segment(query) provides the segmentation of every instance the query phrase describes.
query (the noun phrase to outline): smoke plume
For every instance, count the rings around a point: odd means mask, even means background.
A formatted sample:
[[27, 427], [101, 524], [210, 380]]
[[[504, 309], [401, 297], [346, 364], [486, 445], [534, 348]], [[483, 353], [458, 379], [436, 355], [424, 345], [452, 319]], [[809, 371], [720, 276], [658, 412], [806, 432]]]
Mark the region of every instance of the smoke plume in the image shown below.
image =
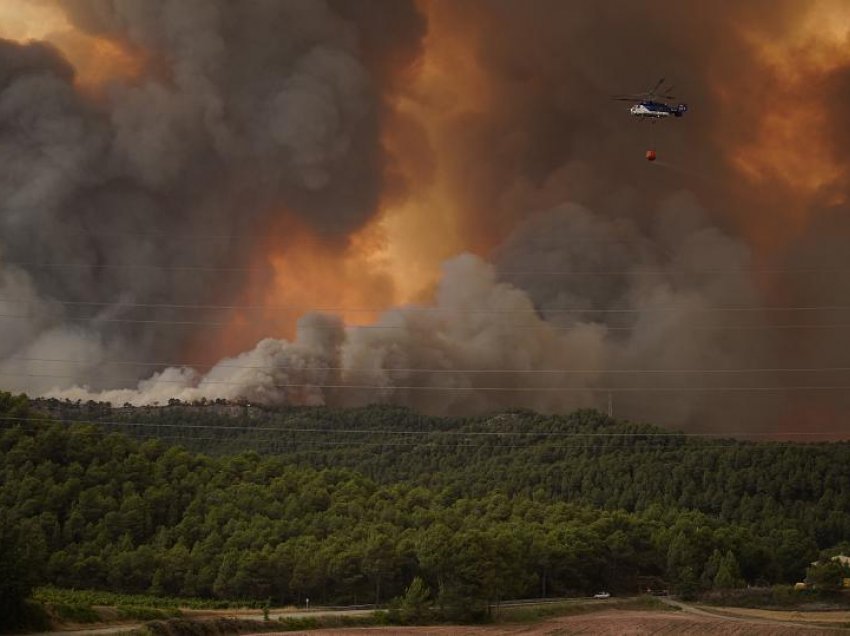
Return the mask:
[[[841, 308], [848, 289], [847, 150], [840, 119], [848, 104], [850, 12], [839, 2], [756, 1], [722, 7], [698, 2], [528, 3], [506, 0], [358, 1], [93, 0], [89, 2], [36, 2], [63, 11], [71, 35], [45, 35], [46, 42], [0, 42], [0, 227], [1, 369], [6, 387], [65, 397], [137, 404], [219, 398], [262, 402], [353, 405], [385, 400], [439, 413], [475, 413], [521, 405], [549, 412], [612, 404], [616, 415], [708, 430], [833, 431], [847, 402], [849, 311]], [[633, 121], [612, 95], [648, 89], [663, 74], [691, 109], [683, 119], [651, 125]], [[107, 60], [77, 54], [82, 37], [111, 53]], [[659, 152], [656, 166], [641, 159], [647, 147]]]

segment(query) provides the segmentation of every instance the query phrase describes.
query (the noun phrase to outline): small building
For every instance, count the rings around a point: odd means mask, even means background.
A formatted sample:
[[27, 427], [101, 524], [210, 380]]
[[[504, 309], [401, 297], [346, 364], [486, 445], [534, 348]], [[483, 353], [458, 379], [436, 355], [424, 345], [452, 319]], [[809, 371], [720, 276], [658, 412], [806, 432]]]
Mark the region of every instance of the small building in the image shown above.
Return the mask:
[[[846, 574], [850, 568], [850, 556], [841, 554], [831, 557], [830, 561], [837, 562], [843, 567]], [[843, 577], [841, 580], [841, 589], [850, 589], [850, 577]], [[825, 565], [828, 561], [822, 560], [811, 562], [810, 566], [815, 567]], [[795, 583], [795, 589], [808, 589], [808, 584], [804, 583]], [[802, 585], [805, 587], [797, 587]]]

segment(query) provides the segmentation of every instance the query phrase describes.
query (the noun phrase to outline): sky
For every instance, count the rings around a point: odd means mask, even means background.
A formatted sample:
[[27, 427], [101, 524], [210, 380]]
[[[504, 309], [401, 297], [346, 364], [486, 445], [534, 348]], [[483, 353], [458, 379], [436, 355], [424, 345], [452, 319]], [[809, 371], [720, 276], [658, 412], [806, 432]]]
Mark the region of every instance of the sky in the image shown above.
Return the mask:
[[[519, 406], [550, 412], [612, 405], [616, 415], [690, 430], [844, 436], [850, 377], [850, 265], [847, 193], [850, 152], [844, 118], [850, 104], [850, 7], [838, 0], [650, 3], [483, 0], [242, 0], [8, 0], [0, 5], [0, 187], [0, 374], [5, 389], [62, 398], [145, 404], [220, 398], [276, 404], [359, 405], [387, 401], [438, 414], [486, 413]], [[648, 90], [661, 76], [690, 110], [684, 118], [652, 124], [635, 120], [613, 95]]]

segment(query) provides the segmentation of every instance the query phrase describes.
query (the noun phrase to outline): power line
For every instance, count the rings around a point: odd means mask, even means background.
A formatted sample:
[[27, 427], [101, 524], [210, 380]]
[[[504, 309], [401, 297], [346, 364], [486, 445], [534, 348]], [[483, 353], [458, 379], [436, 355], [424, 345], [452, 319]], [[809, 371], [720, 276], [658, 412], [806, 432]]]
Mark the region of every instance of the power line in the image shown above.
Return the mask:
[[[245, 438], [225, 439], [213, 437], [178, 436], [162, 436], [151, 433], [139, 435], [149, 439], [166, 440], [199, 441], [249, 443], [280, 444], [284, 446], [294, 446], [298, 443], [274, 437], [258, 438]], [[460, 443], [440, 444], [429, 442], [417, 443], [413, 442], [359, 442], [357, 446], [374, 448], [393, 447], [424, 448], [434, 447], [451, 448], [483, 449], [492, 448], [481, 444]], [[652, 446], [645, 446], [640, 450], [668, 450], [699, 449], [697, 450], [728, 448], [738, 448], [738, 443], [725, 444], [684, 446], [673, 447], [660, 445]], [[595, 444], [571, 444], [553, 445], [546, 445], [546, 449], [592, 449], [599, 450], [610, 449], [611, 445]], [[350, 449], [352, 442], [311, 441], [303, 443], [308, 447], [334, 447], [343, 446]], [[774, 448], [778, 446], [798, 446], [804, 449], [808, 446], [789, 442], [771, 442], [770, 445], [754, 445], [750, 448]], [[517, 449], [534, 448], [532, 444], [499, 444], [494, 446], [500, 449]], [[297, 453], [310, 452], [299, 449], [292, 449]]]
[[[305, 440], [300, 442], [291, 438], [244, 436], [232, 438], [189, 435], [162, 435], [152, 432], [129, 430], [128, 434], [162, 440], [209, 441], [221, 443], [267, 443], [288, 446], [326, 447], [341, 446], [350, 448], [354, 445], [361, 447], [402, 447], [426, 449], [430, 447], [490, 449], [524, 449], [537, 447], [534, 439], [524, 443], [505, 443], [503, 439], [496, 443], [472, 442], [473, 433], [459, 432], [451, 435], [456, 438], [467, 438], [460, 442], [436, 442], [429, 438], [444, 433], [439, 431], [416, 433], [427, 437], [421, 440], [385, 440], [373, 442], [366, 440], [327, 441], [317, 440]], [[631, 448], [643, 450], [672, 450], [695, 449], [699, 450], [724, 448], [769, 449], [788, 447], [816, 450], [827, 444], [846, 444], [846, 441], [829, 441], [801, 442], [779, 440], [749, 441], [730, 439], [728, 443], [689, 444], [695, 437], [672, 433], [657, 435], [638, 435], [621, 438], [629, 441]], [[152, 429], [193, 428], [187, 425], [150, 422], [142, 423], [68, 420], [55, 419], [51, 420], [39, 420], [33, 423], [83, 424], [105, 427], [145, 427]], [[235, 432], [256, 432], [285, 434], [295, 432], [344, 433], [340, 431], [326, 430], [311, 431], [307, 430], [240, 427], [205, 427], [199, 426], [194, 428], [213, 428], [220, 431]], [[624, 448], [610, 443], [593, 443], [579, 441], [559, 444], [546, 443], [545, 449], [571, 449], [575, 448], [605, 450]], [[672, 447], [664, 437], [680, 442]], [[503, 437], [511, 433], [494, 433], [494, 435]], [[639, 447], [633, 442], [644, 442]], [[382, 433], [391, 434], [396, 431], [385, 431]], [[14, 418], [0, 418], [7, 421]]]
[[[189, 327], [193, 326], [218, 327], [229, 327], [231, 322], [211, 320], [177, 320], [118, 318], [102, 318], [95, 316], [82, 317], [76, 316], [63, 316], [61, 322], [70, 322], [145, 325], [166, 325], [174, 327]], [[775, 325], [771, 324], [751, 325], [688, 325], [690, 331], [761, 331], [791, 329], [845, 329], [850, 327], [850, 323], [809, 323], [807, 324], [789, 324]], [[568, 326], [556, 325], [541, 319], [537, 325], [503, 323], [499, 322], [475, 326], [478, 331], [495, 327], [517, 331], [573, 331], [579, 324]], [[410, 329], [410, 325], [350, 325], [341, 325], [345, 329], [360, 331], [404, 331]], [[583, 326], [599, 326], [608, 331], [635, 331], [640, 328], [636, 326], [626, 327], [609, 325], [595, 323], [579, 323]], [[271, 318], [255, 318], [245, 322], [264, 325], [284, 322], [287, 319], [270, 317]], [[21, 320], [34, 320], [34, 316], [19, 314], [0, 314], [0, 319]], [[317, 329], [337, 329], [337, 324], [314, 323], [310, 328]], [[471, 327], [467, 325], [461, 325], [461, 331], [468, 331]]]
[[[275, 437], [245, 437], [229, 438], [186, 435], [160, 435], [155, 433], [129, 432], [129, 434], [146, 439], [193, 442], [204, 441], [231, 444], [254, 444], [258, 443], [291, 447], [291, 452], [302, 454], [312, 451], [302, 448], [327, 447], [344, 447], [349, 450], [355, 444], [360, 448], [413, 448], [424, 450], [431, 448], [466, 449], [498, 449], [511, 450], [535, 448], [535, 444], [507, 444], [503, 443], [487, 445], [480, 443], [436, 443], [432, 441], [383, 441], [379, 442], [357, 441], [320, 441], [312, 440], [301, 442]], [[810, 450], [819, 450], [821, 445], [834, 442], [815, 442], [771, 441], [755, 442], [745, 445], [738, 439], [725, 444], [683, 444], [679, 445], [655, 444], [631, 445], [630, 450], [653, 451], [671, 451], [721, 449], [739, 449], [743, 447], [751, 449], [773, 450], [779, 448], [792, 448]], [[567, 444], [546, 444], [545, 450], [558, 449], [563, 450], [570, 449], [620, 450], [624, 448], [609, 444], [591, 443], [571, 443]]]
[[220, 240], [224, 241], [239, 240], [253, 240], [257, 241], [268, 239], [268, 234], [255, 233], [229, 234], [212, 234], [199, 233], [183, 234], [166, 231], [147, 231], [143, 232], [129, 231], [108, 231], [77, 228], [62, 228], [63, 233], [75, 235], [82, 234], [89, 237], [102, 237], [106, 238], [127, 237], [137, 238], [172, 239], [180, 242], [195, 240]]
[[[178, 233], [164, 230], [160, 231], [131, 231], [101, 230], [85, 228], [71, 227], [60, 230], [65, 234], [78, 235], [82, 234], [88, 237], [101, 237], [110, 238], [121, 237], [161, 239], [165, 238], [183, 242], [197, 240], [210, 240], [233, 241], [245, 240], [261, 242], [269, 239], [269, 232], [227, 234], [195, 232], [189, 233]], [[601, 244], [633, 244], [648, 247], [659, 247], [655, 241], [648, 237], [618, 238], [602, 238], [579, 236], [559, 241], [559, 244], [568, 245]], [[314, 230], [320, 239], [323, 236], [350, 236], [350, 231], [324, 228]]]
[[[766, 274], [822, 274], [835, 273], [846, 274], [850, 273], [850, 268], [833, 267], [831, 268], [711, 268], [707, 269], [663, 268], [642, 268], [603, 270], [503, 270], [496, 269], [496, 273], [501, 276], [616, 276], [639, 275], [671, 275], [678, 274], [701, 275]], [[129, 270], [223, 272], [260, 273], [275, 269], [273, 265], [264, 268], [206, 265], [128, 264], [58, 263], [29, 261], [5, 261], [4, 265], [27, 269], [71, 269], [102, 270]]]
[[[761, 433], [742, 430], [721, 432], [688, 433], [675, 431], [665, 432], [623, 432], [617, 433], [603, 432], [549, 431], [477, 431], [410, 429], [401, 430], [387, 429], [334, 429], [315, 427], [279, 427], [236, 425], [159, 423], [154, 421], [142, 421], [83, 419], [48, 417], [27, 417], [1, 416], [0, 421], [10, 421], [75, 424], [95, 424], [121, 426], [146, 426], [162, 428], [209, 429], [213, 430], [288, 433], [304, 433], [378, 435], [440, 435], [460, 437], [496, 437], [510, 435], [538, 437], [591, 437], [614, 438], [721, 438], [742, 435], [757, 437], [771, 437], [777, 433]], [[807, 432], [783, 432], [782, 435], [801, 437], [815, 437], [829, 435], [848, 435], [848, 431], [821, 433]]]
[[[822, 329], [841, 329], [850, 328], [850, 323], [804, 323], [800, 324], [723, 325], [683, 325], [692, 331], [752, 331]], [[229, 326], [233, 323], [225, 321], [177, 320], [109, 318], [94, 317], [61, 317], [63, 322], [122, 324], [148, 324], [174, 326], [211, 326], [222, 327]], [[580, 323], [569, 326], [556, 325], [541, 319], [537, 325], [502, 323], [492, 323], [482, 326], [477, 326], [477, 330], [496, 327], [518, 331], [544, 331], [569, 332], [580, 326], [599, 326], [607, 331], [630, 332], [640, 329], [636, 326], [613, 326], [602, 323]], [[407, 324], [401, 325], [350, 325], [342, 325], [346, 329], [362, 331], [390, 331], [409, 330], [411, 325]], [[278, 324], [291, 322], [285, 319], [275, 318], [256, 318], [246, 321], [255, 324]], [[34, 320], [34, 316], [22, 315], [0, 314], [0, 319]], [[462, 330], [469, 330], [470, 326], [461, 324]]]
[[623, 270], [523, 270], [515, 271], [497, 269], [496, 273], [501, 276], [614, 276], [637, 275], [663, 275], [686, 274], [694, 275], [755, 274], [803, 274], [850, 273], [850, 268], [721, 268], [699, 269], [672, 268], [668, 269], [660, 268], [638, 268]]
[[266, 272], [274, 268], [272, 267], [264, 268], [196, 265], [144, 265], [140, 264], [132, 265], [104, 264], [74, 263], [60, 263], [5, 261], [2, 265], [28, 269], [69, 269], [102, 270], [141, 270], [164, 271], [182, 271], [197, 272], [201, 271], [222, 272], [240, 272], [244, 273], [259, 272]]
[[[685, 310], [692, 313], [781, 312], [842, 311], [850, 311], [850, 305], [769, 306], [692, 307], [688, 305], [674, 305], [659, 307], [596, 308], [592, 307], [542, 307], [536, 306], [525, 309], [472, 309], [441, 307], [428, 307], [402, 304], [389, 307], [384, 306], [368, 307], [318, 306], [295, 304], [272, 304], [262, 305], [242, 304], [206, 304], [148, 303], [113, 301], [77, 301], [53, 299], [44, 299], [43, 302], [56, 305], [131, 308], [179, 309], [204, 310], [288, 310], [306, 312], [381, 313], [386, 312], [421, 313], [482, 314], [515, 314], [564, 313], [640, 314], [676, 312]], [[0, 303], [31, 305], [41, 302], [31, 299], [0, 297]]]
[[[594, 393], [617, 392], [625, 393], [672, 392], [756, 392], [845, 391], [850, 390], [850, 385], [801, 385], [779, 386], [758, 386], [742, 387], [738, 386], [698, 387], [531, 387], [453, 386], [402, 385], [303, 383], [282, 383], [262, 384], [262, 388], [316, 388], [358, 390], [405, 390], [435, 392], [445, 391], [480, 392], [550, 392], [573, 393]], [[45, 374], [0, 372], [0, 376], [60, 379], [76, 379], [81, 376], [69, 374]], [[178, 379], [155, 378], [142, 380], [146, 385], [165, 384], [185, 384], [186, 380]], [[205, 386], [214, 385], [227, 385], [244, 386], [246, 382], [201, 379], [200, 384]], [[113, 376], [98, 376], [86, 374], [82, 376], [89, 379], [113, 381], [117, 380], [140, 381], [136, 378], [117, 378]], [[196, 386], [185, 386], [189, 389], [199, 388]], [[110, 389], [135, 391], [137, 389]]]
[[[769, 373], [773, 372], [794, 373], [823, 372], [850, 372], [850, 366], [822, 367], [774, 367], [752, 368], [710, 368], [706, 369], [684, 368], [656, 369], [641, 368], [633, 369], [579, 368], [556, 368], [534, 369], [510, 368], [466, 368], [390, 367], [283, 365], [278, 364], [262, 365], [216, 364], [215, 369], [247, 369], [270, 370], [381, 372], [451, 374], [455, 373], [470, 374], [517, 374], [522, 375], [553, 374], [592, 374], [596, 373], [609, 374], [701, 374]], [[157, 367], [185, 367], [204, 366], [197, 362], [110, 360], [97, 361], [102, 365]], [[65, 363], [81, 365], [91, 365], [91, 361], [76, 359], [25, 357], [11, 356], [6, 361]]]
[[[436, 444], [432, 442], [359, 442], [357, 446], [374, 448], [391, 447], [403, 447], [425, 449], [432, 447], [482, 449], [496, 448], [503, 449], [519, 449], [534, 448], [533, 444], [499, 444], [491, 446], [465, 443], [455, 444]], [[148, 439], [169, 440], [198, 441], [280, 444], [284, 446], [296, 444], [276, 437], [262, 438], [248, 438], [224, 439], [213, 437], [173, 436], [161, 436], [153, 434], [139, 435]], [[718, 449], [737, 449], [741, 447], [741, 441], [736, 441], [726, 444], [708, 444], [675, 446], [661, 445], [634, 447], [641, 450], [670, 451]], [[769, 450], [785, 447], [814, 450], [819, 447], [812, 443], [772, 441], [754, 443], [745, 447], [749, 449], [760, 449]], [[614, 446], [603, 444], [572, 444], [554, 445], [548, 444], [545, 449], [578, 449], [611, 450]], [[332, 442], [311, 441], [303, 443], [308, 447], [323, 446], [352, 446], [351, 442]], [[293, 449], [293, 452], [301, 454], [311, 451]]]

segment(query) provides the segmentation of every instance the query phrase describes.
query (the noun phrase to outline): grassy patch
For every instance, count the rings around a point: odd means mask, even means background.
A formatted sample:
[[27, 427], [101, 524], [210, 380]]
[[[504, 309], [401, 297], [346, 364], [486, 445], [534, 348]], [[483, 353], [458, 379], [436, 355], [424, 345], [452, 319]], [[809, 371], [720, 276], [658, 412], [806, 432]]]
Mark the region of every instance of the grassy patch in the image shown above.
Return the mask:
[[500, 609], [496, 618], [497, 622], [518, 623], [531, 623], [554, 617], [584, 614], [608, 610], [665, 611], [678, 611], [678, 608], [666, 604], [651, 595], [619, 600], [612, 600], [601, 602], [582, 599], [537, 605], [504, 608]]
[[840, 592], [813, 590], [795, 590], [792, 586], [779, 586], [708, 592], [701, 596], [699, 600], [706, 605], [747, 608], [752, 609], [768, 609], [785, 610], [789, 609], [810, 610], [850, 609], [850, 595]]
[[382, 626], [390, 624], [387, 612], [377, 611], [370, 615], [347, 616], [333, 615], [306, 617], [281, 617], [278, 621], [280, 631], [295, 631], [315, 629], [326, 629], [356, 627]]
[[141, 629], [134, 632], [137, 636], [219, 636], [249, 632], [282, 632], [353, 627], [366, 627], [380, 625], [385, 625], [389, 623], [386, 612], [378, 611], [371, 615], [355, 616], [322, 616], [300, 617], [282, 617], [276, 621], [261, 621], [225, 618], [215, 619], [176, 619], [151, 621]]
[[163, 608], [165, 609], [137, 606], [117, 606], [116, 609], [120, 618], [124, 619], [143, 620], [147, 621], [156, 620], [164, 620], [181, 616], [181, 612], [175, 608]]
[[147, 623], [141, 630], [133, 633], [141, 636], [221, 636], [227, 634], [236, 634], [248, 632], [279, 631], [274, 622], [270, 622], [223, 618], [211, 620], [171, 619], [162, 621], [158, 620]]
[[146, 624], [142, 633], [154, 636], [201, 636], [234, 633], [238, 633], [239, 627], [262, 631], [259, 625], [254, 626], [252, 621], [241, 621], [225, 619], [214, 621], [175, 620], [159, 621], [153, 621]]
[[216, 609], [249, 608], [260, 609], [265, 605], [265, 601], [251, 600], [241, 600], [233, 601], [206, 599], [123, 594], [106, 591], [94, 590], [74, 590], [52, 587], [42, 587], [35, 590], [33, 598], [44, 603], [92, 606], [136, 607], [164, 609], [181, 607], [195, 609]]
[[47, 606], [53, 615], [63, 622], [84, 623], [95, 623], [101, 620], [100, 615], [89, 605], [78, 603], [49, 603]]

